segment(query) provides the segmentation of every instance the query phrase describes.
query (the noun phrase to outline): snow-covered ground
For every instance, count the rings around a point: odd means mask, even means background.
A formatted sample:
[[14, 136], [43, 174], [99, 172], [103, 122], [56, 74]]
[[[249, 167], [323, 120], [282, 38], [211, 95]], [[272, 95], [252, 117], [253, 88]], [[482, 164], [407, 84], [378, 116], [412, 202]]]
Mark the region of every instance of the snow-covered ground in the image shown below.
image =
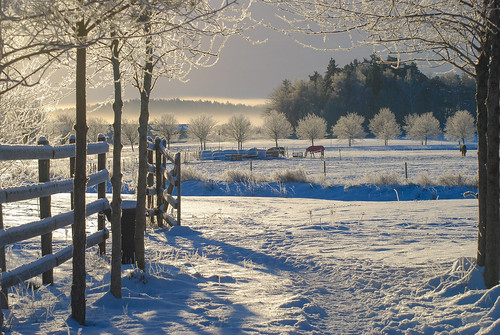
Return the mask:
[[[123, 299], [115, 299], [109, 293], [109, 257], [98, 257], [93, 249], [87, 255], [87, 325], [83, 328], [70, 318], [71, 261], [55, 270], [55, 286], [33, 290], [24, 286], [15, 287], [10, 297], [11, 309], [6, 312], [7, 334], [45, 333], [128, 334], [179, 333], [184, 334], [431, 334], [438, 333], [477, 334], [496, 334], [500, 332], [500, 285], [487, 291], [482, 284], [481, 271], [474, 266], [477, 237], [477, 201], [461, 194], [472, 187], [414, 185], [403, 181], [397, 185], [375, 186], [357, 182], [345, 187], [336, 182], [279, 184], [188, 181], [183, 183], [183, 226], [167, 229], [148, 227], [146, 238], [148, 270], [142, 274], [130, 265], [123, 265]], [[464, 159], [452, 144], [437, 144], [431, 147], [384, 148], [365, 144], [352, 148], [341, 148], [342, 159], [333, 157], [338, 148], [330, 145], [326, 158], [326, 163], [337, 164], [338, 180], [361, 173], [368, 179], [378, 173], [390, 173], [390, 166], [396, 166], [401, 176], [401, 161], [433, 178], [457, 171], [468, 177], [475, 174], [475, 153], [472, 149]], [[4, 211], [5, 226], [11, 226], [38, 216], [35, 201], [5, 205]], [[267, 163], [266, 174], [278, 169], [294, 169], [300, 164], [309, 176], [320, 161], [308, 158], [253, 162], [253, 169]], [[32, 240], [8, 249], [8, 260], [14, 262], [38, 256], [39, 240]], [[210, 176], [234, 168], [223, 164], [240, 164], [242, 169], [248, 168], [248, 162], [188, 162]], [[53, 196], [54, 214], [66, 208], [69, 195]], [[54, 236], [60, 243], [71, 240], [71, 232], [63, 230]], [[95, 218], [88, 223], [88, 231], [93, 232]], [[318, 178], [325, 174], [321, 164]], [[124, 195], [124, 199], [133, 199], [133, 195]]]

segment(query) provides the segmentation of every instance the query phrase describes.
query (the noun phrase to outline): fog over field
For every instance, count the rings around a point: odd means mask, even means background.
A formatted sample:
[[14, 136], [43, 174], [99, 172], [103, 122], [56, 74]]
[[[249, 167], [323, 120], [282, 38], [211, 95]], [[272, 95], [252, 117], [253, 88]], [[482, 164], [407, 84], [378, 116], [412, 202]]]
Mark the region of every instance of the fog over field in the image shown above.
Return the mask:
[[[185, 99], [152, 99], [149, 106], [150, 120], [158, 119], [162, 114], [169, 113], [174, 113], [179, 123], [184, 124], [189, 123], [189, 120], [203, 113], [209, 114], [220, 124], [226, 123], [232, 115], [243, 113], [249, 118], [254, 125], [261, 125], [265, 99], [253, 100], [240, 99], [232, 100], [224, 99], [196, 98], [187, 98]], [[88, 118], [94, 118], [95, 117], [104, 119], [111, 124], [113, 120], [112, 102], [107, 103], [96, 104], [88, 106]], [[123, 110], [123, 117], [138, 123], [140, 109], [140, 100], [125, 100]], [[74, 107], [65, 106], [61, 108], [58, 108], [52, 116], [54, 118], [61, 114], [74, 114]]]

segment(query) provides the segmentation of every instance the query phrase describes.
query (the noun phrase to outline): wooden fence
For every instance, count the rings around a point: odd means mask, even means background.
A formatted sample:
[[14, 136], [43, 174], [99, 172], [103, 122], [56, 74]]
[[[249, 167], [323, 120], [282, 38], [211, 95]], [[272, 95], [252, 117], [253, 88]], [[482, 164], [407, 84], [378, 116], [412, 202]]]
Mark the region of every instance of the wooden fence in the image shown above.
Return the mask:
[[[158, 226], [163, 226], [163, 220], [172, 226], [181, 224], [181, 153], [171, 154], [166, 146], [166, 140], [157, 137], [155, 140], [149, 139], [148, 144], [148, 190], [147, 212], [152, 222], [156, 216]], [[174, 215], [169, 214], [169, 205], [172, 210], [176, 212]], [[156, 195], [156, 204], [153, 202]]]
[[[73, 246], [69, 245], [56, 253], [52, 253], [52, 232], [56, 230], [73, 224], [73, 211], [53, 216], [51, 214], [51, 194], [73, 192], [73, 182], [75, 147], [73, 138], [73, 144], [57, 146], [51, 146], [45, 138], [40, 138], [37, 146], [7, 145], [0, 145], [0, 161], [25, 160], [38, 160], [39, 174], [39, 184], [0, 189], [0, 267], [2, 272], [1, 281], [0, 308], [8, 308], [7, 289], [12, 286], [41, 274], [43, 284], [53, 284], [53, 268], [72, 258]], [[103, 211], [110, 208], [105, 192], [109, 174], [106, 168], [106, 154], [109, 148], [104, 136], [100, 135], [97, 143], [88, 143], [87, 155], [98, 155], [98, 172], [88, 176], [88, 188], [97, 185], [98, 191], [98, 200], [86, 205], [86, 215], [88, 216], [99, 213], [97, 232], [87, 237], [87, 248], [99, 244], [99, 253], [105, 253], [105, 241], [108, 237], [108, 232], [105, 228]], [[40, 210], [40, 220], [5, 229], [3, 221], [2, 204], [15, 202], [39, 198]], [[26, 240], [41, 235], [41, 258], [33, 262], [22, 265], [12, 270], [8, 271], [5, 249], [7, 245]], [[50, 160], [69, 158], [70, 174], [70, 179], [54, 181], [50, 181]]]

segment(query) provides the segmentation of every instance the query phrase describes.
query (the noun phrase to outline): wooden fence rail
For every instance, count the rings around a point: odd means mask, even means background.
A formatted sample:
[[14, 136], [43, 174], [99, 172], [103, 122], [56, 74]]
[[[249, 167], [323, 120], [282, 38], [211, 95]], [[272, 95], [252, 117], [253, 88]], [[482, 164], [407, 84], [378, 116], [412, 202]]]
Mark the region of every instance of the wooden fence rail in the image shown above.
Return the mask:
[[[150, 139], [148, 146], [150, 154], [148, 158], [149, 162], [148, 197], [148, 214], [153, 222], [155, 216], [159, 227], [163, 225], [163, 220], [172, 226], [181, 224], [181, 157], [180, 153], [173, 154], [166, 148], [166, 140], [157, 137], [154, 142]], [[174, 215], [169, 214], [169, 206], [176, 212], [174, 217]], [[156, 196], [156, 204], [154, 204], [153, 197]], [[153, 163], [153, 156], [155, 161]]]
[[[0, 189], [0, 266], [2, 273], [1, 282], [0, 308], [8, 308], [7, 293], [7, 288], [41, 274], [43, 284], [53, 284], [53, 268], [72, 258], [73, 246], [69, 245], [56, 253], [52, 254], [52, 232], [63, 227], [73, 224], [74, 218], [73, 211], [53, 216], [51, 214], [50, 196], [55, 194], [73, 192], [73, 179], [50, 181], [50, 161], [54, 159], [70, 158], [70, 177], [73, 177], [74, 166], [75, 144], [56, 146], [51, 146], [44, 138], [40, 138], [37, 146], [19, 145], [0, 145], [0, 161], [23, 160], [38, 160], [39, 174], [39, 184]], [[109, 234], [104, 225], [104, 217], [102, 213], [110, 207], [105, 195], [106, 183], [109, 179], [109, 173], [105, 168], [106, 156], [109, 149], [104, 136], [100, 135], [97, 143], [88, 144], [87, 155], [98, 155], [98, 167], [99, 171], [89, 176], [87, 187], [98, 186], [98, 200], [86, 205], [86, 217], [98, 213], [98, 231], [87, 237], [87, 248], [99, 244], [99, 252], [104, 253], [104, 243]], [[40, 198], [40, 220], [5, 229], [2, 210], [3, 204]], [[7, 261], [5, 255], [5, 249], [7, 245], [23, 241], [37, 236], [41, 236], [42, 257], [30, 263], [22, 265], [7, 272]]]

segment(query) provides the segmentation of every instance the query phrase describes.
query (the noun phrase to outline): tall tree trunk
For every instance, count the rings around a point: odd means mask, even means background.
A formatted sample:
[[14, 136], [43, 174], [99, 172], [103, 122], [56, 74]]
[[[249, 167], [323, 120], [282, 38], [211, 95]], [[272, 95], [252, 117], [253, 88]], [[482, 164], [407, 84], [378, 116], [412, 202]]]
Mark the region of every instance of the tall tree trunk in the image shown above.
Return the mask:
[[500, 96], [499, 92], [500, 76], [500, 35], [497, 28], [500, 23], [500, 0], [493, 0], [489, 15], [492, 26], [491, 41], [491, 55], [490, 59], [487, 103], [488, 113], [487, 138], [488, 142], [487, 155], [487, 190], [486, 249], [485, 268], [484, 277], [486, 286], [490, 288], [497, 285], [499, 280], [499, 245], [500, 241], [499, 202], [499, 100]]
[[113, 105], [114, 115], [114, 121], [113, 128], [114, 134], [113, 157], [113, 169], [111, 181], [113, 194], [111, 207], [112, 211], [111, 227], [112, 233], [112, 247], [111, 276], [110, 291], [113, 296], [117, 298], [122, 298], [121, 273], [121, 206], [122, 200], [121, 196], [122, 178], [121, 160], [122, 144], [122, 134], [121, 130], [123, 101], [122, 100], [122, 92], [119, 53], [119, 41], [116, 39], [112, 41], [111, 49], [112, 55], [111, 61], [112, 61], [114, 84], [114, 93], [115, 97]]
[[481, 266], [485, 266], [486, 244], [486, 217], [487, 209], [486, 205], [487, 193], [487, 172], [486, 168], [487, 156], [487, 113], [486, 100], [488, 85], [488, 69], [489, 57], [484, 50], [480, 55], [475, 69], [476, 75], [476, 94], [477, 116], [477, 121], [476, 125], [478, 137], [478, 147], [477, 151], [478, 163], [478, 236], [477, 265]]
[[[86, 107], [86, 48], [83, 46], [77, 48], [76, 65], [76, 119], [75, 130], [76, 134], [75, 163], [74, 190], [74, 220], [72, 233], [73, 243], [73, 276], [71, 292], [72, 318], [76, 320], [79, 324], [85, 324], [86, 310], [85, 296], [86, 282], [85, 252], [86, 244], [86, 217], [85, 210], [86, 200], [85, 196], [87, 180], [86, 170], [87, 140]], [[87, 33], [83, 19], [77, 24], [78, 36], [83, 40]]]
[[139, 158], [136, 215], [135, 235], [134, 238], [136, 266], [145, 272], [145, 257], [144, 234], [146, 226], [146, 185], [148, 168], [147, 153], [147, 138], [149, 115], [149, 104], [152, 82], [153, 60], [152, 56], [153, 54], [152, 40], [150, 34], [150, 23], [149, 20], [145, 23], [146, 43], [146, 60], [144, 70], [143, 86], [140, 92], [141, 98], [141, 107], [139, 121]]

